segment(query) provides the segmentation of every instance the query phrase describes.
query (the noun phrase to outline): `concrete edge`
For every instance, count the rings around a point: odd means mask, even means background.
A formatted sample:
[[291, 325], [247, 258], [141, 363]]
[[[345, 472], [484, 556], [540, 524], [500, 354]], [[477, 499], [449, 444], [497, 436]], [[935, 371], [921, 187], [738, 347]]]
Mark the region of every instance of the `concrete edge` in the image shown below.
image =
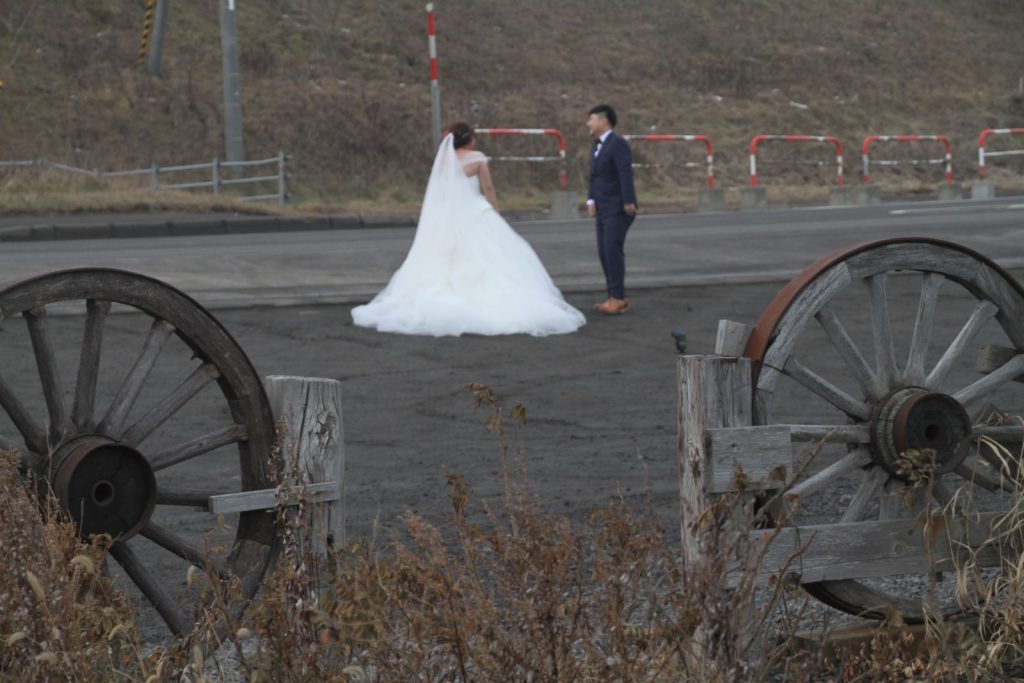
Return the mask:
[[250, 215], [226, 218], [215, 217], [186, 220], [175, 220], [121, 223], [114, 221], [89, 223], [43, 224], [29, 223], [0, 228], [0, 242], [157, 237], [280, 232], [286, 229], [297, 231], [346, 230], [372, 228], [415, 227], [418, 217], [409, 215], [363, 215], [351, 213], [319, 216], [306, 216]]
[[[387, 228], [407, 228], [416, 226], [418, 217], [407, 214], [366, 214], [345, 213], [312, 216], [249, 215], [226, 217], [207, 217], [184, 220], [160, 220], [158, 216], [147, 222], [121, 223], [114, 220], [99, 221], [94, 223], [32, 223], [30, 216], [25, 224], [0, 227], [0, 242], [157, 237], [221, 234], [246, 234], [291, 231], [348, 230]], [[558, 222], [564, 220], [529, 212], [502, 214], [510, 222]], [[817, 210], [849, 207], [820, 205], [804, 207], [788, 207], [792, 210]], [[917, 204], [921, 202], [908, 202], [890, 201], [892, 205]], [[961, 200], [929, 200], [933, 203], [952, 203]]]

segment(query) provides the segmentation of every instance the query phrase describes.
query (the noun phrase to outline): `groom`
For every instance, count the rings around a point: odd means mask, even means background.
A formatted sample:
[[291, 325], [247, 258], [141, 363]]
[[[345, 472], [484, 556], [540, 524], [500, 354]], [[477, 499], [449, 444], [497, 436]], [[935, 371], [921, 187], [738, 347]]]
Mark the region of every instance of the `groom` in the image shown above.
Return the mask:
[[625, 265], [624, 256], [624, 241], [637, 212], [637, 203], [633, 178], [631, 149], [627, 141], [613, 131], [618, 119], [612, 106], [602, 104], [591, 109], [586, 123], [590, 136], [594, 139], [587, 204], [588, 215], [596, 218], [596, 231], [599, 256], [606, 280], [608, 300], [595, 306], [595, 310], [606, 315], [619, 315], [630, 309], [624, 288]]

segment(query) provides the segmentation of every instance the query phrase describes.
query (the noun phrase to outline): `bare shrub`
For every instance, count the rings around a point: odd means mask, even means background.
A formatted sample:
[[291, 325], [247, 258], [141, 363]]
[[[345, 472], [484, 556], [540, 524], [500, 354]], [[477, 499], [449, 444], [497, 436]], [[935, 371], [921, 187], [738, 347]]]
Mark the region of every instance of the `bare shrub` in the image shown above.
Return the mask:
[[126, 598], [114, 590], [102, 571], [108, 537], [83, 546], [70, 522], [64, 521], [51, 504], [43, 505], [42, 516], [34, 495], [18, 470], [21, 461], [13, 454], [0, 452], [0, 544], [4, 559], [0, 580], [0, 679], [26, 681], [113, 679], [118, 676], [131, 680], [143, 680], [155, 671], [155, 664], [142, 656], [132, 610]]
[[[406, 516], [404, 536], [379, 547], [378, 541], [358, 542], [332, 554], [334, 569], [327, 586], [322, 586], [309, 569], [316, 561], [295, 551], [304, 531], [294, 529], [286, 536], [285, 563], [269, 578], [251, 614], [251, 631], [258, 636], [258, 654], [248, 660], [251, 675], [283, 681], [318, 680], [344, 673], [352, 680], [545, 681], [762, 680], [770, 667], [751, 668], [747, 657], [756, 638], [743, 605], [752, 598], [752, 583], [727, 591], [724, 570], [737, 546], [724, 512], [717, 516], [722, 548], [698, 573], [685, 572], [654, 515], [615, 501], [591, 514], [583, 528], [575, 528], [564, 516], [549, 514], [529, 490], [525, 457], [514, 445], [517, 431], [528, 417], [521, 404], [504, 411], [503, 398], [485, 385], [468, 385], [477, 406], [487, 408], [486, 428], [496, 436], [502, 462], [504, 496], [497, 507], [473, 499], [468, 482], [457, 474], [449, 474], [450, 519], [443, 527], [412, 514]], [[777, 663], [781, 649], [775, 647], [763, 659]]]
[[[498, 445], [504, 486], [500, 502], [475, 500], [468, 482], [456, 473], [447, 475], [451, 513], [443, 525], [409, 513], [400, 536], [384, 541], [375, 537], [317, 555], [310, 541], [308, 498], [278, 509], [284, 542], [278, 565], [244, 615], [238, 611], [231, 584], [195, 584], [209, 609], [188, 640], [145, 656], [126, 599], [115, 593], [101, 571], [107, 539], [83, 546], [71, 526], [54, 513], [52, 504], [39, 505], [10, 453], [0, 458], [0, 538], [6, 559], [0, 585], [0, 680], [96, 680], [451, 681], [1001, 681], [1020, 674], [1024, 650], [1024, 573], [1020, 559], [1022, 516], [1019, 506], [1001, 518], [983, 549], [956, 548], [961, 605], [977, 614], [977, 622], [930, 620], [924, 630], [911, 631], [894, 615], [867, 638], [848, 644], [796, 634], [807, 615], [791, 597], [798, 588], [776, 580], [763, 589], [753, 578], [767, 546], [749, 544], [741, 519], [749, 519], [751, 501], [738, 472], [735, 494], [714, 501], [700, 522], [708, 552], [687, 568], [650, 509], [634, 510], [619, 499], [593, 512], [581, 526], [551, 512], [530, 491], [526, 458], [517, 438], [528, 413], [521, 404], [506, 408], [503, 398], [486, 385], [468, 385]], [[907, 454], [907, 479], [926, 493], [933, 484], [927, 452]], [[977, 553], [998, 547], [1005, 563], [998, 578], [980, 574]], [[1016, 481], [1018, 455], [991, 444], [1008, 481]], [[925, 514], [964, 515], [953, 503]], [[279, 454], [277, 472], [289, 472], [284, 461], [296, 454]], [[782, 510], [781, 500], [767, 500], [761, 510]], [[228, 639], [232, 646], [214, 658], [209, 655]]]

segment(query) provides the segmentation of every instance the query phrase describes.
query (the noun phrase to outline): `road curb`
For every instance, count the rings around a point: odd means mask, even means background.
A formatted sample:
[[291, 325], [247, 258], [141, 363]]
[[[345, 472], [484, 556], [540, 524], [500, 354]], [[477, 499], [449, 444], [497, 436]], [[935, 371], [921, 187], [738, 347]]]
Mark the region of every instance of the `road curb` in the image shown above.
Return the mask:
[[[137, 221], [100, 220], [86, 223], [34, 222], [32, 217], [27, 217], [25, 224], [0, 227], [0, 242], [94, 239], [105, 239], [233, 234], [257, 234], [261, 233], [396, 228], [411, 228], [417, 225], [418, 216], [409, 214], [373, 214], [340, 213], [318, 216], [250, 215], [224, 217], [174, 218]], [[538, 220], [536, 212], [504, 213], [507, 221]]]
[[347, 213], [319, 216], [301, 216], [251, 215], [225, 218], [175, 219], [140, 222], [120, 222], [115, 220], [91, 223], [32, 223], [30, 218], [25, 224], [0, 228], [0, 242], [11, 242], [92, 239], [104, 239], [232, 234], [257, 234], [262, 233], [416, 227], [416, 217], [409, 215], [366, 215]]

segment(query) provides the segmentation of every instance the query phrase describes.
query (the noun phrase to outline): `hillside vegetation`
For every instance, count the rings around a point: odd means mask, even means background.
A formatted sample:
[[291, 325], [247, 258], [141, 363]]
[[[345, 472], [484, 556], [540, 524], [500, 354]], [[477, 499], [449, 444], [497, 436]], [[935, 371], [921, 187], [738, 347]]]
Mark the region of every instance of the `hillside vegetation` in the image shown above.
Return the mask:
[[[860, 140], [867, 134], [938, 133], [954, 137], [957, 178], [976, 178], [976, 138], [982, 127], [1024, 126], [1024, 98], [1017, 90], [1024, 71], [1024, 4], [1016, 0], [793, 1], [739, 0], [562, 1], [441, 0], [436, 3], [444, 121], [463, 119], [480, 126], [561, 128], [569, 141], [571, 186], [581, 188], [588, 147], [582, 122], [590, 105], [610, 102], [620, 110], [620, 132], [706, 133], [716, 142], [719, 180], [728, 188], [746, 182], [746, 145], [754, 133], [837, 134], [847, 143], [847, 176], [857, 178]], [[430, 104], [424, 6], [419, 0], [238, 0], [245, 141], [250, 158], [273, 156], [279, 149], [293, 155], [291, 187], [300, 203], [339, 206], [402, 206], [416, 203], [430, 162]], [[110, 169], [202, 161], [222, 154], [219, 23], [216, 0], [171, 0], [162, 78], [149, 77], [136, 63], [145, 6], [144, 0], [0, 0], [0, 160], [46, 157], [78, 165]], [[642, 171], [641, 193], [668, 195], [679, 182], [692, 191], [701, 186], [700, 168]], [[497, 170], [499, 188], [555, 189], [556, 170], [505, 166]], [[784, 177], [764, 166], [765, 184], [804, 181], [823, 187], [835, 173], [833, 167], [797, 167]], [[487, 152], [551, 152], [542, 140], [484, 140]], [[942, 174], [933, 168], [879, 172], [878, 180], [912, 180], [933, 187]], [[700, 147], [661, 147], [661, 159], [701, 161]], [[941, 148], [886, 148], [886, 156], [941, 156]], [[788, 154], [777, 144], [764, 152], [781, 160]], [[829, 150], [806, 150], [823, 161]]]

